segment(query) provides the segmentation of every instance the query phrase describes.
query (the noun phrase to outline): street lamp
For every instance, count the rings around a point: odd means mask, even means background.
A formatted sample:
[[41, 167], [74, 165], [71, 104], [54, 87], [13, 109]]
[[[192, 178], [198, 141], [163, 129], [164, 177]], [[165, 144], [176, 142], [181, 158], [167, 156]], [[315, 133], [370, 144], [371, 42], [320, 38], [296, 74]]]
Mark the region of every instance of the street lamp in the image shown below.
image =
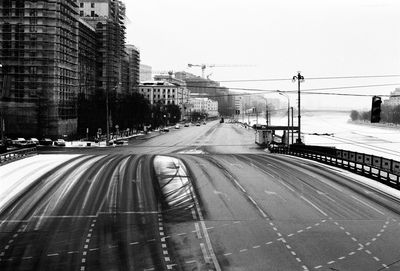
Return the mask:
[[[109, 98], [108, 88], [106, 88], [106, 145], [110, 144], [109, 143], [110, 138], [109, 127]], [[121, 83], [119, 82], [114, 86], [113, 91], [117, 91], [116, 90]]]
[[299, 70], [296, 76], [293, 76], [293, 81], [294, 83], [297, 79], [298, 85], [298, 138], [296, 143], [302, 144], [300, 134], [301, 136], [301, 121], [300, 104], [300, 83], [303, 82], [304, 82], [304, 77], [302, 76], [300, 71]]
[[289, 138], [290, 122], [290, 100], [289, 96], [285, 93], [279, 90], [277, 90], [278, 94], [283, 96], [287, 98], [288, 104], [287, 102], [288, 108], [287, 112], [288, 116], [287, 132], [286, 137], [287, 144], [289, 147]]

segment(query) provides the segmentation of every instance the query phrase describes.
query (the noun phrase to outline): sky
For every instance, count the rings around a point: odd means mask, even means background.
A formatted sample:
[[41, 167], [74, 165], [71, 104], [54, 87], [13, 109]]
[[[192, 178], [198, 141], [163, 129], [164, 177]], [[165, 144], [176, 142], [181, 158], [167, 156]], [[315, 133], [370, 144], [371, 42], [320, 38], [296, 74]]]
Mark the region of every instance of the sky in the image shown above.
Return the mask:
[[[282, 81], [245, 81], [265, 79], [291, 79], [299, 70], [306, 80], [300, 85], [305, 94], [310, 89], [339, 88], [317, 91], [331, 95], [301, 95], [302, 105], [309, 108], [366, 109], [370, 107], [372, 95], [389, 95], [396, 87], [400, 87], [400, 1], [392, 0], [241, 0], [124, 0], [127, 7], [127, 43], [133, 44], [140, 49], [142, 63], [152, 66], [154, 71], [187, 71], [201, 76], [201, 69], [197, 67], [188, 68], [186, 64], [212, 64], [217, 66], [206, 69], [206, 75], [225, 86], [235, 89], [243, 88], [270, 91], [265, 97], [287, 99], [278, 95], [276, 91], [295, 91], [298, 85], [290, 80]], [[337, 79], [314, 79], [321, 77], [376, 76], [397, 75], [392, 77]], [[332, 95], [339, 93], [368, 95], [361, 97]], [[345, 86], [387, 85], [349, 89]], [[295, 104], [297, 100], [296, 94], [289, 94], [291, 103]], [[234, 80], [242, 80], [239, 82], [230, 82]]]

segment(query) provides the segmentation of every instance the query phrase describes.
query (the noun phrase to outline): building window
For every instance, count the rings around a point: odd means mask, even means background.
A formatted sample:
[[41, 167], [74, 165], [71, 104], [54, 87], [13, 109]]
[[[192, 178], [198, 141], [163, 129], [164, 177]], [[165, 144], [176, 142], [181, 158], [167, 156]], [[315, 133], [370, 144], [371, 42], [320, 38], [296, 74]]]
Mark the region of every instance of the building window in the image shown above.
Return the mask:
[[[81, 10], [80, 12], [80, 16], [82, 16], [83, 18], [84, 14], [84, 11]], [[81, 2], [81, 4], [82, 4], [82, 3]]]
[[84, 3], [80, 3], [80, 7], [83, 8], [84, 7]]
[[91, 8], [94, 8], [95, 7], [95, 3], [91, 3]]
[[95, 16], [95, 12], [93, 11], [91, 11], [91, 17], [94, 17]]

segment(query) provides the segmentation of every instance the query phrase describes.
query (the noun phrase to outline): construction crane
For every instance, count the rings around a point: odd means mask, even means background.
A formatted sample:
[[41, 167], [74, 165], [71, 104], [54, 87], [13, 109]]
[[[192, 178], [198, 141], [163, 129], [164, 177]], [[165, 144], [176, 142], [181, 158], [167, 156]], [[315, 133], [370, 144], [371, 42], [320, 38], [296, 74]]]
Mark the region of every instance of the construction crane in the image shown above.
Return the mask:
[[205, 70], [206, 68], [219, 67], [249, 67], [252, 65], [225, 65], [207, 64], [188, 64], [188, 66], [189, 68], [194, 67], [200, 67], [202, 71], [202, 78], [205, 78]]

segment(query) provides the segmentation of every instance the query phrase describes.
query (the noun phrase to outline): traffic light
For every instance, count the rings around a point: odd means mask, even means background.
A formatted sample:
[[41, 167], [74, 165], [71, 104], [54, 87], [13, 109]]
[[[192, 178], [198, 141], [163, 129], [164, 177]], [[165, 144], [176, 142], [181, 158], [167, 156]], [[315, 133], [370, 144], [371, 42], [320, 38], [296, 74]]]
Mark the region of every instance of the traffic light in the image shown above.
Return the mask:
[[372, 100], [371, 117], [371, 123], [379, 123], [380, 119], [381, 108], [381, 104], [382, 102], [381, 97], [377, 96], [373, 96]]

